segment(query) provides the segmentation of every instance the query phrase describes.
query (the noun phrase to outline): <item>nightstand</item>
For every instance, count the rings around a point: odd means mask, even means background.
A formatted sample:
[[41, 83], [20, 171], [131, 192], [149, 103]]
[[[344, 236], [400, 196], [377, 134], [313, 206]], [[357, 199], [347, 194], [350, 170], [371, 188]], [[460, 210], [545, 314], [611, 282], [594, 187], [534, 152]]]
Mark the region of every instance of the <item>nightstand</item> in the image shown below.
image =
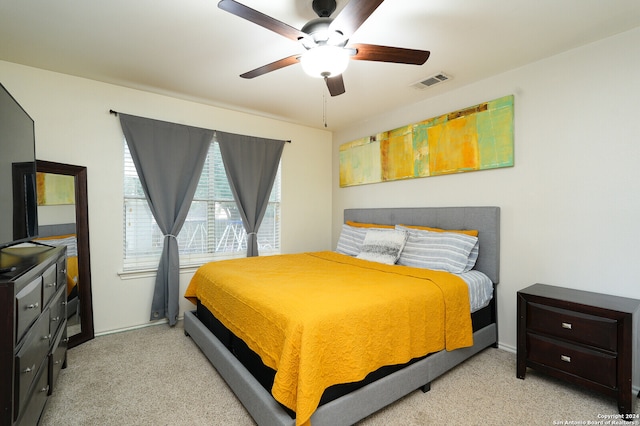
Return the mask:
[[524, 380], [527, 367], [616, 398], [620, 414], [633, 413], [633, 396], [632, 383], [634, 364], [634, 327], [638, 327], [640, 315], [640, 300], [577, 290], [541, 284], [536, 284], [517, 292], [517, 377]]

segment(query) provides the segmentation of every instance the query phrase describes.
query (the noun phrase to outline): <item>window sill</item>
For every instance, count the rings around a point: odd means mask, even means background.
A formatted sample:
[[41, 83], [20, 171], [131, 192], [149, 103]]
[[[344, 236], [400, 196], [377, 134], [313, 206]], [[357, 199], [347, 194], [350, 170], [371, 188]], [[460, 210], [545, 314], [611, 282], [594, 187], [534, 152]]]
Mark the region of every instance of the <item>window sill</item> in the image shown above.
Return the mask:
[[[152, 277], [156, 277], [157, 273], [157, 267], [152, 269], [145, 269], [124, 271], [120, 271], [117, 273], [121, 280], [128, 280], [146, 278]], [[200, 265], [188, 265], [180, 268], [180, 274], [192, 274], [198, 269]]]
[[[212, 262], [247, 257], [244, 253], [239, 254], [238, 253], [231, 255], [218, 255], [213, 258], [209, 257], [202, 259], [197, 263], [193, 263], [194, 259], [192, 259], [192, 263], [186, 264], [180, 267], [180, 274], [192, 274], [201, 266], [206, 263]], [[121, 270], [117, 273], [121, 280], [127, 280], [144, 278], [155, 277], [157, 274], [157, 268], [152, 268], [139, 269], [125, 270]], [[280, 254], [279, 253], [268, 253], [264, 255]]]

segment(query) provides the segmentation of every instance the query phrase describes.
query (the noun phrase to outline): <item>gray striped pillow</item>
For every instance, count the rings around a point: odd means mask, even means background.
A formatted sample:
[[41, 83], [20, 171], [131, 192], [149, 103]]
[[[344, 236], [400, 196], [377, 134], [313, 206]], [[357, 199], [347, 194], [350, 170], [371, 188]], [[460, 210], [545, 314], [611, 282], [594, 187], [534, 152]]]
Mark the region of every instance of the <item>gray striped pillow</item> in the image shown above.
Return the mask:
[[478, 239], [471, 252], [468, 259], [464, 272], [467, 272], [472, 270], [476, 264], [479, 253], [479, 239]]
[[464, 234], [448, 232], [433, 232], [408, 228], [397, 225], [396, 229], [408, 231], [408, 239], [398, 261], [400, 265], [458, 273], [464, 272], [470, 263], [470, 256], [473, 249], [477, 244], [478, 238]]
[[337, 244], [336, 251], [339, 253], [352, 256], [356, 256], [360, 253], [362, 244], [368, 229], [367, 228], [353, 227], [343, 223], [341, 233]]

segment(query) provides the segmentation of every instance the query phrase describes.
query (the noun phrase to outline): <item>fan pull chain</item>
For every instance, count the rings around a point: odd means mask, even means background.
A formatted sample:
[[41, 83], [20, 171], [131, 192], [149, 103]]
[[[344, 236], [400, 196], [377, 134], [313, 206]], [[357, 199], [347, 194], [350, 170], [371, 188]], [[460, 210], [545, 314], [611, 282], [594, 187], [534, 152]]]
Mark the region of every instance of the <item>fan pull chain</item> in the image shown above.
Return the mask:
[[327, 119], [326, 106], [327, 108], [326, 94], [323, 93], [323, 119], [324, 127], [326, 128], [328, 127], [327, 123]]

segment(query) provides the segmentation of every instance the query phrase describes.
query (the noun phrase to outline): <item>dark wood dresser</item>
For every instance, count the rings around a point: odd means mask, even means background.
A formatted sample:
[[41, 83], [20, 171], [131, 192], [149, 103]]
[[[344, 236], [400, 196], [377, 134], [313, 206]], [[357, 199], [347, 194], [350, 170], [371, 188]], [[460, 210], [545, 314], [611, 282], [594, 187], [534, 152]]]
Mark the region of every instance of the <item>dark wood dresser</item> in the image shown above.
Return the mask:
[[517, 292], [517, 377], [524, 379], [528, 367], [605, 394], [616, 398], [620, 414], [633, 413], [634, 398], [632, 384], [636, 343], [634, 339], [640, 317], [640, 301], [633, 299], [540, 284], [536, 284]]
[[60, 369], [66, 366], [67, 335], [66, 326], [66, 248], [37, 245], [21, 246], [0, 249], [0, 425], [34, 425], [38, 423], [49, 396], [53, 392]]

